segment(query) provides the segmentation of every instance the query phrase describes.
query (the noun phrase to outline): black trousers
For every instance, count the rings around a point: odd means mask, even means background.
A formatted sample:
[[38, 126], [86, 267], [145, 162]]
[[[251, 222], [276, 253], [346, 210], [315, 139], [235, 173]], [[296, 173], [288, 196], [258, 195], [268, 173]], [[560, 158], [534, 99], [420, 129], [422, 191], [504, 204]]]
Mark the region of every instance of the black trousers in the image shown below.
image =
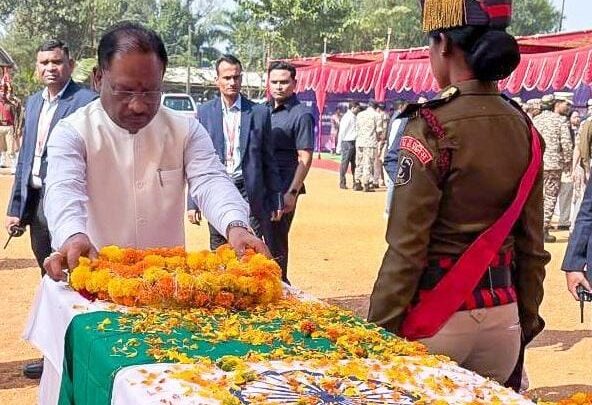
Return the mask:
[[[266, 230], [268, 230], [269, 226], [265, 226], [266, 224], [265, 219], [260, 219], [253, 215], [249, 216], [249, 224], [252, 229], [256, 235], [260, 238], [265, 239]], [[212, 225], [208, 223], [210, 236], [210, 250], [215, 250], [220, 246], [227, 243], [227, 240], [224, 235], [220, 234]], [[244, 182], [243, 180], [238, 180], [233, 182], [244, 199], [248, 202], [248, 198]]]
[[277, 262], [281, 268], [282, 272], [282, 280], [287, 283], [290, 284], [290, 283], [287, 277], [288, 255], [289, 251], [289, 233], [291, 225], [295, 212], [291, 212], [291, 213], [283, 215], [280, 221], [276, 222], [271, 222], [271, 235], [266, 242], [270, 250], [273, 257]]
[[356, 165], [355, 161], [356, 155], [355, 141], [342, 141], [341, 155], [340, 176], [340, 185], [345, 186], [346, 184], [346, 174], [349, 165], [351, 167], [351, 171], [354, 184], [355, 182], [355, 171]]
[[38, 189], [29, 188], [27, 201], [25, 209], [25, 215], [23, 219], [23, 224], [29, 225], [31, 243], [31, 247], [41, 271], [42, 277], [45, 273], [43, 266], [43, 261], [52, 253], [51, 242], [51, 238], [43, 208], [43, 194], [42, 190]]

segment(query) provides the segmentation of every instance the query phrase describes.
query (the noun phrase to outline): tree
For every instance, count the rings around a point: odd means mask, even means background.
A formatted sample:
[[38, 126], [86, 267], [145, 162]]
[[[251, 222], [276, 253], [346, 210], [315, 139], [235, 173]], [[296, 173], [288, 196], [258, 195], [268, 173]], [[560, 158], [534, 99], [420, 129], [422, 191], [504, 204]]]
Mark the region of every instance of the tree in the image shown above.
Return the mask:
[[385, 49], [389, 27], [391, 30], [391, 41], [388, 47], [395, 48], [407, 48], [425, 45], [425, 36], [421, 29], [421, 13], [417, 0], [368, 0], [363, 2], [359, 2], [351, 16], [346, 23], [346, 28], [341, 43], [344, 51], [365, 51]]
[[547, 33], [556, 31], [559, 25], [561, 14], [553, 5], [550, 0], [515, 0], [513, 4], [513, 16], [512, 23], [510, 27], [510, 32], [515, 35], [531, 35], [543, 33]]
[[253, 48], [253, 41], [258, 41], [271, 49], [273, 57], [285, 57], [304, 56], [322, 53], [325, 37], [329, 40], [329, 51], [340, 51], [341, 45], [339, 41], [344, 30], [344, 23], [351, 14], [353, 7], [353, 0], [330, 0], [318, 1], [296, 0], [238, 0], [238, 7], [231, 17], [232, 41], [235, 48], [241, 53]]
[[[147, 25], [156, 30], [162, 37], [170, 57], [171, 63], [196, 64], [198, 55], [203, 55], [208, 61], [217, 57], [218, 52], [214, 47], [216, 41], [223, 37], [225, 33], [219, 23], [222, 18], [218, 7], [205, 0], [85, 0], [74, 2], [70, 0], [22, 0], [18, 2], [10, 0], [0, 0], [0, 17], [7, 17], [2, 24], [0, 43], [13, 57], [18, 67], [14, 77], [15, 89], [20, 95], [28, 94], [40, 86], [34, 79], [34, 70], [35, 50], [44, 39], [57, 38], [65, 40], [69, 44], [71, 56], [76, 59], [95, 57], [98, 41], [105, 31], [114, 24], [123, 20], [136, 21]], [[188, 29], [190, 25], [193, 33], [192, 50], [187, 61]]]

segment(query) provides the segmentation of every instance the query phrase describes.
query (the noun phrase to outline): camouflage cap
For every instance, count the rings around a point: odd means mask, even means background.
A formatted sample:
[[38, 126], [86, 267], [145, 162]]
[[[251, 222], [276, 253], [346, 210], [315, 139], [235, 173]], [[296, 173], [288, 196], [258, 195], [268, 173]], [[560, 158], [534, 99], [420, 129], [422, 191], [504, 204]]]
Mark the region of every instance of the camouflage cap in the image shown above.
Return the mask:
[[531, 108], [536, 108], [540, 109], [542, 101], [542, 100], [538, 98], [533, 98], [535, 99], [529, 99], [526, 103], [527, 106]]
[[465, 25], [484, 26], [496, 29], [502, 29], [507, 27], [511, 23], [512, 7], [512, 0], [420, 0], [423, 12], [423, 30], [427, 32], [437, 30], [463, 26]]

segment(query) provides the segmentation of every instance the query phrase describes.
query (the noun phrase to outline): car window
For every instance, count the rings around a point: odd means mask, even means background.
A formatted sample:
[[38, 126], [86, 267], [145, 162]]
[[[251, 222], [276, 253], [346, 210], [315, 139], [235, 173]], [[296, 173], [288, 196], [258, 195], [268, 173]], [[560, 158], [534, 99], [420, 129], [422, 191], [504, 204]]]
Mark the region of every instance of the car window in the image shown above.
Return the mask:
[[188, 97], [176, 96], [168, 96], [164, 98], [163, 105], [174, 110], [181, 111], [194, 111], [193, 105]]

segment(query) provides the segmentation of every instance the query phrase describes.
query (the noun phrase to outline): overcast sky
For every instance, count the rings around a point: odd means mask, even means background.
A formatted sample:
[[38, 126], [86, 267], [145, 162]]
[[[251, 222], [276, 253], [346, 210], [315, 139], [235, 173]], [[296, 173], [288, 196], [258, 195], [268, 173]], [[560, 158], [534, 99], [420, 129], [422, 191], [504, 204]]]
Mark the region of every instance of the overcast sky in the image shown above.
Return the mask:
[[[565, 18], [563, 22], [562, 30], [565, 31], [581, 30], [586, 29], [592, 29], [592, 0], [565, 0], [565, 9], [564, 14]], [[559, 10], [561, 10], [562, 0], [551, 0]], [[529, 0], [520, 0], [524, 2]]]

